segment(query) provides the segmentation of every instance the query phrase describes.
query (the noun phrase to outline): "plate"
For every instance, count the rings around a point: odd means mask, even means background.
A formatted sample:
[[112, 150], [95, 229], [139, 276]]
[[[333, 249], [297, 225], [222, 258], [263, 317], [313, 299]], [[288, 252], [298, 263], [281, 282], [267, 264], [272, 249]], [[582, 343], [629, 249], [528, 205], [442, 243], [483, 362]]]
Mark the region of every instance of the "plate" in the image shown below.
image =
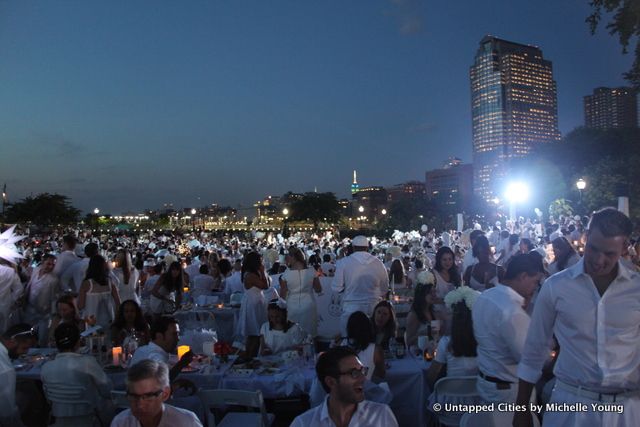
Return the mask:
[[227, 370], [227, 375], [234, 377], [240, 377], [242, 378], [251, 376], [254, 372], [254, 370], [252, 369], [234, 368]]

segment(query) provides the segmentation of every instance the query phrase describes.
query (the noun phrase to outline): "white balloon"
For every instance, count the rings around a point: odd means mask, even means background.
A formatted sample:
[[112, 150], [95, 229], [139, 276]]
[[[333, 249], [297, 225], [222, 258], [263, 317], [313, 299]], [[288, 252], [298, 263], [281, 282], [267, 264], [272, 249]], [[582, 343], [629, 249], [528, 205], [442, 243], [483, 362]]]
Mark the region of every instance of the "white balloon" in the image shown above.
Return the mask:
[[421, 227], [421, 231], [423, 232], [427, 232], [428, 230], [428, 226], [424, 224]]

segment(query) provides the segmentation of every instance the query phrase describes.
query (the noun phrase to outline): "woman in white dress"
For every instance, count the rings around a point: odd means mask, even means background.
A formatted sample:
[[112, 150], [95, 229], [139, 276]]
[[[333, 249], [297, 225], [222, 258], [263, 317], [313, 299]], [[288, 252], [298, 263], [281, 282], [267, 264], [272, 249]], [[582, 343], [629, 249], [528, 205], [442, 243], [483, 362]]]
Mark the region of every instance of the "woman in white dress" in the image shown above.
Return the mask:
[[257, 357], [260, 344], [260, 328], [267, 320], [267, 315], [266, 302], [262, 290], [269, 289], [270, 281], [265, 271], [261, 255], [256, 252], [250, 252], [244, 256], [241, 271], [241, 276], [243, 285], [245, 290], [241, 304], [238, 328], [239, 334], [245, 338], [245, 345], [246, 357], [250, 358]]
[[90, 259], [85, 278], [80, 288], [78, 299], [78, 309], [84, 312], [84, 317], [90, 325], [94, 323], [101, 326], [106, 335], [110, 335], [110, 325], [114, 318], [116, 309], [120, 304], [120, 300], [117, 288], [113, 282], [109, 273], [109, 268], [105, 259], [100, 255], [95, 255]]
[[292, 321], [299, 324], [305, 333], [315, 338], [317, 335], [317, 308], [315, 298], [313, 291], [317, 293], [321, 292], [322, 288], [314, 268], [308, 268], [305, 254], [298, 248], [292, 246], [289, 250], [289, 256], [286, 261], [289, 261], [289, 267], [280, 277], [280, 296], [285, 299], [287, 304], [288, 318]]
[[118, 290], [121, 301], [133, 300], [140, 306], [140, 300], [138, 286], [139, 273], [132, 264], [131, 256], [128, 250], [124, 249], [119, 249], [115, 257], [115, 266], [113, 272], [119, 281], [118, 284]]
[[291, 322], [287, 317], [287, 309], [282, 303], [282, 307], [278, 302], [271, 302], [268, 307], [268, 321], [263, 324], [260, 331], [260, 354], [263, 355], [277, 354], [286, 351], [301, 349], [305, 336], [303, 331], [298, 324]]
[[549, 274], [552, 275], [565, 269], [577, 263], [580, 259], [580, 257], [567, 239], [563, 236], [555, 238], [552, 242], [551, 241], [554, 254], [554, 261], [548, 266]]
[[444, 325], [442, 329], [445, 334], [449, 332], [451, 317], [451, 312], [445, 307], [444, 300], [445, 296], [457, 287], [461, 285], [461, 276], [455, 263], [455, 254], [449, 247], [443, 246], [436, 252], [435, 264], [433, 272], [436, 278], [436, 300], [434, 306], [434, 312], [436, 316], [444, 319]]

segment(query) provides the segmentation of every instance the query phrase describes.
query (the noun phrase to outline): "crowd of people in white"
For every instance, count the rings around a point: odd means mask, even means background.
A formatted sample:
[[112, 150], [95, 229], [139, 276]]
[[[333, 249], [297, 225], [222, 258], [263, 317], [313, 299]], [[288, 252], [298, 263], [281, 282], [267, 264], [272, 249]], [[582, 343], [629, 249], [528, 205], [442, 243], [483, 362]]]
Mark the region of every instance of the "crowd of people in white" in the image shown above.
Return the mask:
[[[316, 295], [321, 292], [320, 278], [331, 277], [331, 290], [341, 294], [342, 317], [329, 356], [318, 359], [318, 382], [327, 394], [324, 404], [299, 417], [298, 425], [382, 425], [394, 424], [393, 414], [382, 404], [363, 403], [362, 381], [384, 381], [384, 353], [399, 344], [414, 352], [421, 336], [430, 335], [436, 320], [442, 335], [427, 375], [431, 386], [442, 376], [478, 375], [478, 395], [486, 402], [623, 402], [624, 413], [589, 411], [544, 414], [544, 425], [633, 425], [640, 416], [640, 358], [638, 350], [640, 308], [639, 243], [633, 240], [631, 220], [614, 209], [603, 209], [589, 218], [561, 218], [544, 225], [525, 220], [474, 228], [463, 232], [422, 229], [381, 239], [358, 236], [348, 240], [331, 233], [290, 236], [257, 232], [240, 235], [199, 232], [184, 234], [156, 231], [96, 234], [90, 230], [70, 229], [45, 233], [10, 227], [0, 238], [0, 425], [22, 425], [34, 390], [17, 385], [13, 361], [32, 347], [57, 348], [58, 356], [42, 368], [44, 390], [63, 381], [67, 388], [82, 387], [90, 397], [79, 422], [77, 407], [55, 412], [60, 426], [67, 417], [75, 425], [91, 425], [96, 416], [112, 418], [98, 402], [109, 396], [111, 383], [92, 356], [79, 354], [84, 329], [99, 327], [114, 347], [134, 337], [140, 346], [133, 357], [126, 387], [132, 408], [116, 417], [112, 425], [200, 425], [194, 414], [163, 403], [170, 398], [172, 384], [194, 356], [189, 352], [168, 370], [169, 354], [176, 350], [180, 325], [170, 316], [186, 304], [214, 294], [223, 300], [241, 302], [233, 347], [244, 359], [298, 350], [311, 341], [318, 350], [327, 348], [319, 334]], [[394, 307], [394, 298], [407, 297], [412, 306], [402, 323]], [[531, 425], [530, 413], [516, 413], [515, 425]]]

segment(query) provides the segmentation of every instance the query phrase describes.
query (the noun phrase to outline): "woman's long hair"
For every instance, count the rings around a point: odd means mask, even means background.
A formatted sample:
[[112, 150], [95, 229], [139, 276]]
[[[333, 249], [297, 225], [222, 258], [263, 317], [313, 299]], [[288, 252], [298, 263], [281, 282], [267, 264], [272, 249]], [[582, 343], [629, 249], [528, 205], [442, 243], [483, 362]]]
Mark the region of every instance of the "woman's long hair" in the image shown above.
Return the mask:
[[119, 249], [117, 253], [116, 258], [122, 257], [122, 259], [117, 263], [117, 267], [121, 268], [125, 285], [129, 284], [131, 273], [131, 260], [129, 252], [125, 249]]
[[472, 316], [471, 312], [466, 305], [464, 300], [452, 305], [452, 312], [451, 335], [450, 348], [451, 352], [454, 357], [477, 357], [477, 342], [474, 336]]
[[389, 276], [390, 282], [397, 284], [401, 284], [405, 276], [405, 271], [403, 263], [398, 259], [394, 259], [390, 267]]
[[[181, 264], [177, 261], [173, 261], [170, 265], [167, 271], [161, 275], [162, 276], [158, 279], [161, 284], [170, 292], [174, 291], [178, 293], [181, 293], [184, 280], [184, 275], [183, 270]], [[180, 272], [176, 278], [171, 275], [172, 270], [176, 270]]]
[[[569, 242], [563, 235], [553, 240], [552, 245], [557, 246], [563, 249], [563, 254], [559, 257], [556, 258], [556, 265], [558, 271], [562, 271], [565, 269], [570, 258], [576, 254], [574, 249]], [[555, 250], [554, 253], [555, 256]]]
[[371, 321], [374, 327], [374, 333], [376, 332], [375, 317], [376, 310], [380, 307], [383, 307], [389, 309], [390, 317], [386, 324], [383, 326], [381, 331], [383, 334], [385, 343], [381, 343], [385, 346], [388, 345], [388, 340], [396, 336], [397, 328], [397, 321], [395, 311], [391, 303], [386, 300], [381, 300], [375, 307], [373, 311], [373, 315]]
[[457, 266], [455, 262], [455, 253], [448, 247], [444, 246], [437, 250], [435, 260], [435, 264], [434, 269], [439, 272], [442, 272], [444, 269], [442, 265], [442, 259], [445, 254], [450, 254], [453, 262], [451, 266], [448, 271], [451, 281], [456, 287], [460, 286], [461, 282], [461, 277]]
[[124, 317], [124, 312], [126, 304], [130, 304], [135, 307], [136, 317], [134, 322], [134, 326], [135, 330], [140, 331], [146, 330], [148, 326], [141, 309], [139, 305], [133, 300], [128, 300], [121, 303], [112, 326], [119, 329], [122, 329], [126, 327], [126, 321]]
[[107, 267], [105, 258], [100, 255], [94, 255], [90, 259], [86, 273], [85, 280], [92, 280], [103, 286], [109, 286], [109, 272]]
[[[432, 290], [434, 286], [433, 284], [418, 284], [415, 289], [413, 302], [411, 308], [411, 309], [416, 315], [419, 321], [423, 323], [427, 321], [427, 319], [424, 313], [424, 310], [427, 306], [426, 297]], [[434, 317], [433, 310], [433, 305], [429, 308], [432, 317]]]
[[347, 324], [347, 336], [349, 344], [352, 348], [358, 352], [365, 350], [371, 343], [375, 342], [375, 338], [374, 327], [368, 316], [364, 313], [360, 311], [356, 311], [350, 315]]
[[244, 282], [246, 272], [249, 272], [258, 275], [260, 274], [261, 264], [261, 260], [262, 258], [260, 254], [256, 252], [249, 252], [244, 256], [241, 269], [241, 274], [242, 282]]

